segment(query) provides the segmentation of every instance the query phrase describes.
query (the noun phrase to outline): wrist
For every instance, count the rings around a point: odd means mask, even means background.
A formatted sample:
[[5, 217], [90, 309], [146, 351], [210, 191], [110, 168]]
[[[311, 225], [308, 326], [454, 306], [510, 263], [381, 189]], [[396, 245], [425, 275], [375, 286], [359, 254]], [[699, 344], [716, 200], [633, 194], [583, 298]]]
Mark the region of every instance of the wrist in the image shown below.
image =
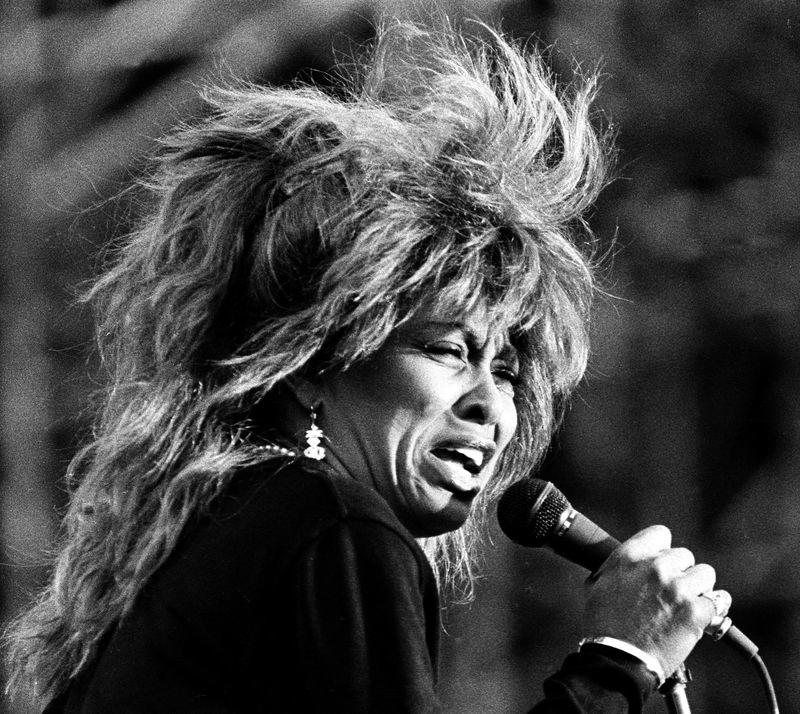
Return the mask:
[[660, 687], [664, 682], [666, 678], [663, 668], [658, 660], [653, 656], [628, 642], [612, 637], [602, 636], [583, 638], [579, 643], [579, 650], [585, 645], [592, 644], [610, 648], [628, 654], [641, 662], [649, 672], [653, 674], [657, 682], [656, 688]]

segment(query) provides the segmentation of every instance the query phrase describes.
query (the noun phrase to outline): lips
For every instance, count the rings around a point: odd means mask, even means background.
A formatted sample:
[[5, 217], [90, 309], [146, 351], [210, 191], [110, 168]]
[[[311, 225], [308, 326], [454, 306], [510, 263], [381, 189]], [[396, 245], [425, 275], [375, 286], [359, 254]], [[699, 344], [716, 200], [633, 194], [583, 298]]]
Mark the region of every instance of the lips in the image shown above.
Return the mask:
[[483, 451], [477, 448], [463, 446], [461, 447], [438, 447], [432, 450], [433, 455], [442, 460], [451, 461], [459, 464], [472, 475], [478, 474], [485, 460], [485, 455]]
[[446, 470], [449, 476], [449, 485], [460, 491], [476, 491], [480, 488], [475, 478], [481, 471], [494, 453], [495, 449], [494, 444], [469, 441], [459, 441], [451, 440], [437, 444], [431, 451], [431, 455], [446, 465]]

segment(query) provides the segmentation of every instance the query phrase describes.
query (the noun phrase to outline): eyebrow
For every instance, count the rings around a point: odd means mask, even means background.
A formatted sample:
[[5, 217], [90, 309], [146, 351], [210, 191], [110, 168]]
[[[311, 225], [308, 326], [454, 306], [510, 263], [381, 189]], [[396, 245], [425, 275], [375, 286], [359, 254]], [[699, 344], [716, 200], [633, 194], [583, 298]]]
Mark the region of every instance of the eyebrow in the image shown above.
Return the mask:
[[[434, 320], [421, 320], [420, 325], [427, 326], [460, 330], [465, 336], [469, 347], [474, 348], [481, 348], [481, 342], [477, 333], [467, 323], [457, 320], [450, 321]], [[506, 337], [496, 356], [505, 359], [511, 358], [519, 362], [521, 357], [519, 348], [512, 343], [510, 337]]]

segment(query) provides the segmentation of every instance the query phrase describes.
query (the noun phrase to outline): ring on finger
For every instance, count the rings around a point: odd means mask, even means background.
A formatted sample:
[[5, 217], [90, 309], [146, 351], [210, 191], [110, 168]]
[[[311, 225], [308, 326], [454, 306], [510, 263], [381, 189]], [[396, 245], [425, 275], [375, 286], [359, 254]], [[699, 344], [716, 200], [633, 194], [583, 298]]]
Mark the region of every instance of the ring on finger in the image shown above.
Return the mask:
[[715, 617], [722, 617], [724, 614], [724, 608], [723, 597], [721, 593], [716, 591], [713, 591], [709, 593], [703, 593], [699, 596], [710, 600], [714, 609]]

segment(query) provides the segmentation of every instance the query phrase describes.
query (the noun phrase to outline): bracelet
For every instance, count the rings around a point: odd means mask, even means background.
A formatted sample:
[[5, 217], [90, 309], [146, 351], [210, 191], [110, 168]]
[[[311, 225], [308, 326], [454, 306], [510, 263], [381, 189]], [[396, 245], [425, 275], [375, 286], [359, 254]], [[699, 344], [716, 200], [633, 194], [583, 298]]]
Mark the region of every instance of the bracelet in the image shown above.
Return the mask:
[[626, 653], [641, 661], [648, 670], [655, 675], [658, 682], [657, 688], [662, 686], [666, 678], [662, 666], [656, 658], [637, 647], [625, 641], [611, 637], [603, 636], [583, 638], [579, 643], [580, 648], [587, 644], [596, 644], [606, 646]]

